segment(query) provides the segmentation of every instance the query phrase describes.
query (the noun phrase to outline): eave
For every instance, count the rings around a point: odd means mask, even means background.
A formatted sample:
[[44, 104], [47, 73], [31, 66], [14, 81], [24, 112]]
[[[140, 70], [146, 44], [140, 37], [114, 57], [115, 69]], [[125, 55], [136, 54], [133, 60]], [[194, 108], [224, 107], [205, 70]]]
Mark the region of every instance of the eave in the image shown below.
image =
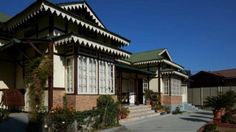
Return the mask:
[[113, 48], [111, 47], [105, 46], [104, 44], [90, 40], [89, 39], [82, 36], [71, 34], [70, 35], [66, 35], [55, 38], [53, 38], [54, 43], [56, 46], [61, 45], [72, 43], [75, 43], [80, 45], [83, 46], [90, 48], [91, 48], [104, 52], [126, 58], [130, 56], [130, 54], [122, 50]]
[[10, 19], [7, 23], [8, 27], [9, 30], [13, 30], [16, 27], [24, 23], [30, 19], [31, 19], [37, 15], [42, 12], [50, 12], [50, 13], [61, 17], [78, 25], [80, 25], [86, 28], [87, 29], [109, 38], [118, 42], [121, 44], [125, 45], [129, 45], [130, 41], [130, 40], [127, 39], [105, 29], [89, 22], [84, 20], [83, 20], [76, 15], [57, 6], [47, 1], [43, 1], [45, 2], [36, 2], [14, 17]]
[[186, 79], [190, 78], [189, 77], [189, 76], [180, 72], [176, 71], [162, 71], [161, 74], [164, 75], [171, 75], [172, 74], [180, 76]]
[[161, 63], [162, 62], [170, 65], [179, 69], [183, 70], [185, 69], [181, 66], [168, 60], [162, 59], [160, 60], [150, 60], [138, 62], [135, 62], [134, 65], [139, 65], [150, 64]]

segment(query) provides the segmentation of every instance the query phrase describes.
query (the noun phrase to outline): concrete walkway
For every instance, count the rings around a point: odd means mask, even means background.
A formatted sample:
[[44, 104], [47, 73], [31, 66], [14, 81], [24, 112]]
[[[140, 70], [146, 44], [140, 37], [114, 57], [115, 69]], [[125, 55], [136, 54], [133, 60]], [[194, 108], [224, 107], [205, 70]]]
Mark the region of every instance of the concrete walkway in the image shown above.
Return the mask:
[[0, 123], [0, 132], [26, 132], [26, 130], [28, 122], [28, 117], [26, 113], [12, 113], [10, 114], [8, 119]]
[[102, 131], [105, 132], [145, 132], [143, 131], [148, 132], [196, 132], [201, 126], [205, 124], [212, 119], [212, 112], [207, 111], [203, 111], [201, 112], [197, 112], [191, 113], [187, 112], [183, 114], [173, 115], [165, 115], [147, 119], [139, 121], [130, 122], [125, 124], [122, 124], [122, 126], [117, 128], [106, 130]]

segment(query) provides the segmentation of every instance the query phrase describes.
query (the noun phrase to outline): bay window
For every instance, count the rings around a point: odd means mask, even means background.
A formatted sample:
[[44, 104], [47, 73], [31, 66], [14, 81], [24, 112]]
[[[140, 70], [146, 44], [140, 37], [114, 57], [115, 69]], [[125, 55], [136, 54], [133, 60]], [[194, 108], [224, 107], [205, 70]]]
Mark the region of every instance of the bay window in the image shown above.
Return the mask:
[[93, 58], [82, 56], [78, 56], [78, 90], [79, 94], [114, 94], [114, 64], [106, 61], [98, 60]]

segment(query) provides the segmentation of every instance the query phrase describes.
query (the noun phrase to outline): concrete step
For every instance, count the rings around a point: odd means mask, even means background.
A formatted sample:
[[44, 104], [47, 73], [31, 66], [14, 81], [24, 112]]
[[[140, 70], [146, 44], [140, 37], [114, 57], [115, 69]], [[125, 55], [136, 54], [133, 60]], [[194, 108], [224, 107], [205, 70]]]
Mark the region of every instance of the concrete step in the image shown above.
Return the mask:
[[135, 121], [144, 119], [157, 116], [160, 116], [160, 113], [149, 113], [151, 114], [141, 115], [143, 116], [138, 116], [130, 118], [129, 117], [125, 119], [123, 119], [119, 121], [121, 125], [122, 124], [123, 124], [127, 122]]
[[137, 112], [133, 113], [131, 112], [128, 116], [128, 118], [138, 117], [139, 116], [143, 116], [151, 114], [156, 113], [156, 112], [152, 110], [148, 110], [148, 111]]
[[138, 106], [135, 105], [131, 106], [125, 106], [128, 107], [130, 111], [134, 110], [147, 109], [151, 109], [151, 105], [136, 105]]
[[120, 122], [121, 124], [127, 122], [131, 121], [140, 120], [151, 117], [158, 116], [161, 114], [159, 113], [157, 113], [153, 110], [151, 110], [151, 106], [149, 105], [139, 105], [137, 106], [127, 106], [125, 107], [129, 108], [130, 113], [129, 114], [127, 118], [125, 119], [120, 120]]

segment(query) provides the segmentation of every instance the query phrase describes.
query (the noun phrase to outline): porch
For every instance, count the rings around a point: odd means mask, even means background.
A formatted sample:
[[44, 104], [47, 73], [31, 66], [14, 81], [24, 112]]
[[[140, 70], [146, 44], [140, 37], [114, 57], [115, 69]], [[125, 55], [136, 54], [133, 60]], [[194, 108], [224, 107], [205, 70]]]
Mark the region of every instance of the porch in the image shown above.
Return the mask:
[[116, 94], [118, 99], [122, 104], [137, 105], [141, 104], [145, 104], [144, 93], [144, 89], [149, 89], [149, 78], [153, 75], [155, 75], [151, 72], [150, 72], [132, 67], [128, 65], [119, 63], [117, 64], [116, 65], [116, 73], [115, 80]]

